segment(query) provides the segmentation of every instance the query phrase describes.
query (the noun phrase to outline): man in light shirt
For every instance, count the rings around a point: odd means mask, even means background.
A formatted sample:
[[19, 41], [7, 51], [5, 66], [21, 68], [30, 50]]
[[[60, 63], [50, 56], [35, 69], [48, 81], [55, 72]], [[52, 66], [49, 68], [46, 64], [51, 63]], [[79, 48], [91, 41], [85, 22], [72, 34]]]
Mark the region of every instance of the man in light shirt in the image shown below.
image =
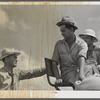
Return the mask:
[[[53, 62], [53, 64], [52, 62], [54, 74], [56, 78], [56, 82], [57, 84], [60, 83], [64, 82], [64, 83], [72, 85], [73, 88], [75, 88], [75, 81], [79, 79], [82, 80], [86, 79], [85, 78], [84, 71], [85, 61], [87, 53], [88, 48], [86, 43], [81, 39], [77, 38], [75, 34], [74, 35], [75, 30], [77, 30], [78, 29], [76, 25], [75, 24], [74, 20], [69, 16], [64, 16], [61, 21], [57, 23], [57, 26], [61, 27], [60, 28], [61, 33], [64, 38], [63, 40], [59, 40], [55, 45], [55, 46], [52, 58]], [[59, 72], [57, 68], [58, 63], [60, 65], [61, 75], [61, 76], [57, 73]]]
[[[78, 82], [80, 83], [76, 85], [76, 89], [81, 90], [100, 90], [100, 48], [94, 45], [95, 42], [98, 42], [98, 40], [95, 34], [95, 31], [91, 29], [86, 29], [84, 32], [79, 35], [87, 44], [88, 45], [87, 58], [85, 62], [85, 69], [86, 73], [85, 74], [86, 78], [81, 82]], [[76, 83], [78, 83], [77, 81]]]
[[3, 61], [4, 65], [0, 70], [0, 89], [3, 90], [16, 90], [16, 88], [17, 88], [19, 84], [18, 84], [20, 80], [28, 79], [42, 76], [42, 75], [46, 74], [46, 70], [45, 68], [37, 69], [26, 70], [22, 70], [18, 69], [19, 70], [13, 70], [16, 66], [17, 68], [17, 56], [20, 55], [20, 52], [10, 51], [6, 49], [5, 49], [1, 51], [1, 55], [2, 55], [0, 58], [1, 61]]

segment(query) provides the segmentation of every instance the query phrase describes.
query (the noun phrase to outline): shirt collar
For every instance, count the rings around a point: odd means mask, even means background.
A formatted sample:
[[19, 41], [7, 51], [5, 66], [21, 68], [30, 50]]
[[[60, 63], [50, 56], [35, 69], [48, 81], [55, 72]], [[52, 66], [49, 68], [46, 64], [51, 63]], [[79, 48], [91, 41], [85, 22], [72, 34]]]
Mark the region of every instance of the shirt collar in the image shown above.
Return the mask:
[[[78, 39], [76, 35], [75, 36], [75, 41], [72, 45], [70, 49], [70, 51], [75, 47], [78, 42]], [[68, 46], [69, 47], [66, 41], [64, 40], [66, 39], [63, 39], [64, 43], [67, 45], [68, 52], [69, 50], [69, 49]]]

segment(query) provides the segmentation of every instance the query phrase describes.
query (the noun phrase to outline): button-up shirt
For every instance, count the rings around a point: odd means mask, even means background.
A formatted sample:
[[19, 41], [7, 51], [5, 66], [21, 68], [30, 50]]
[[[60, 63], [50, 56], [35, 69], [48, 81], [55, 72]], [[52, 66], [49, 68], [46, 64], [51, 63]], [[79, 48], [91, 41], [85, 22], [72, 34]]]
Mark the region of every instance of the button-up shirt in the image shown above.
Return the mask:
[[81, 39], [76, 37], [76, 41], [72, 44], [71, 48], [69, 50], [69, 47], [66, 41], [64, 40], [66, 39], [60, 40], [56, 43], [55, 48], [53, 54], [52, 60], [56, 61], [58, 64], [59, 62], [62, 68], [66, 67], [69, 68], [73, 67], [74, 68], [79, 66], [77, 66], [78, 64], [78, 59], [81, 55], [82, 56], [86, 58], [88, 48], [86, 43]]
[[56, 61], [59, 65], [60, 63], [61, 75], [62, 73], [62, 78], [66, 78], [68, 75], [67, 76], [65, 75], [71, 72], [71, 71], [78, 70], [78, 61], [79, 57], [83, 56], [84, 57], [86, 58], [87, 54], [87, 52], [88, 48], [86, 43], [81, 39], [76, 37], [76, 40], [72, 45], [70, 49], [66, 41], [64, 40], [66, 39], [60, 40], [58, 41], [55, 46], [52, 58], [52, 60]]

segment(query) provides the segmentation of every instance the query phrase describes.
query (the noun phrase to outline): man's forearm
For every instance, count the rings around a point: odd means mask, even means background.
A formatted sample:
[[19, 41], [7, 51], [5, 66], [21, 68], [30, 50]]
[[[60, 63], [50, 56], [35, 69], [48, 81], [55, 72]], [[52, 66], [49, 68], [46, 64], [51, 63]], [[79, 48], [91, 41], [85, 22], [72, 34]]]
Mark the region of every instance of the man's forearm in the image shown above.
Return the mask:
[[57, 64], [54, 60], [52, 63], [52, 69], [53, 67], [54, 77], [55, 75], [56, 79], [60, 79], [61, 78], [59, 74], [59, 71], [57, 67]]
[[79, 72], [79, 76], [81, 80], [84, 80], [85, 78], [84, 70], [85, 64], [85, 58], [84, 57], [80, 57], [79, 60], [79, 68], [80, 68]]
[[85, 76], [83, 74], [79, 74], [80, 79], [83, 80], [85, 79]]
[[20, 73], [19, 79], [21, 80], [33, 78], [43, 76], [45, 73], [46, 75], [46, 68], [36, 68], [38, 69], [25, 70], [21, 70]]

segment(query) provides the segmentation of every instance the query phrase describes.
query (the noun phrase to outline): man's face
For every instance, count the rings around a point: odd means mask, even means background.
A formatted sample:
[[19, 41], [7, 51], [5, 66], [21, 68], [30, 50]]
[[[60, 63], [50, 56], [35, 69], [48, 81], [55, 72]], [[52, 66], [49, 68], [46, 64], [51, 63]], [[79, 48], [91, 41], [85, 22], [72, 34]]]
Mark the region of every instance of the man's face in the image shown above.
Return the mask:
[[16, 67], [17, 65], [17, 56], [15, 55], [11, 55], [7, 57], [7, 61], [10, 66], [12, 67]]
[[83, 38], [82, 39], [89, 45], [93, 44], [93, 38], [90, 36], [85, 35], [81, 37]]
[[60, 30], [62, 34], [62, 36], [66, 39], [67, 39], [71, 37], [72, 37], [73, 33], [73, 32], [72, 28], [68, 28], [64, 25], [62, 25], [60, 26]]

